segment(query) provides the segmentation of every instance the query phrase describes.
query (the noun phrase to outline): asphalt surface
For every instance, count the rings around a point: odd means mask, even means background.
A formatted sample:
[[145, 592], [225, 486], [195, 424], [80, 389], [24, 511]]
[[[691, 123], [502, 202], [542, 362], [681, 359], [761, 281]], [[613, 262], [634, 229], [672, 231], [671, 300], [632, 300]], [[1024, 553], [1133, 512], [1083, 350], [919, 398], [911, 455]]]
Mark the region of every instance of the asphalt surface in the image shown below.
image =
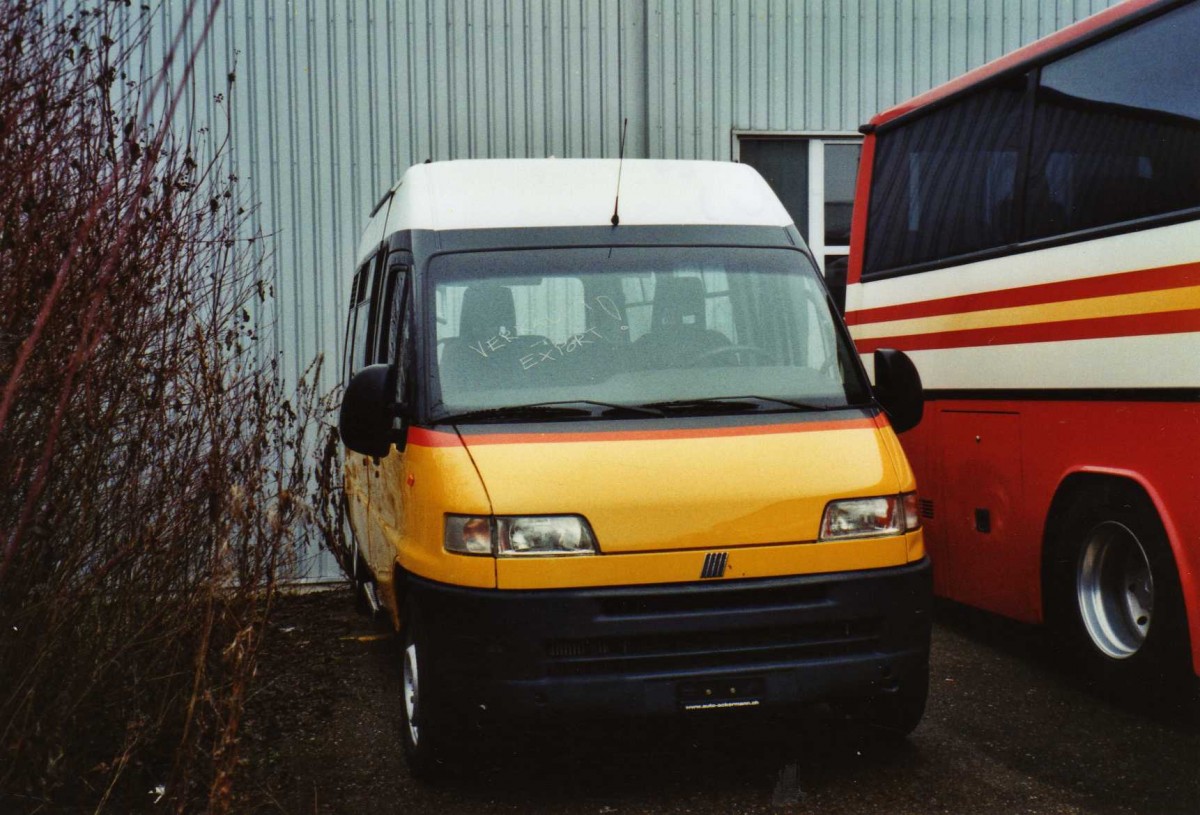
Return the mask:
[[408, 775], [400, 748], [397, 652], [394, 643], [371, 622], [353, 613], [349, 594], [333, 592], [285, 599], [273, 625], [244, 730], [243, 749], [249, 763], [238, 802], [238, 811], [457, 815], [461, 813], [820, 813], [824, 815], [879, 813], [1129, 813], [1137, 815], [1200, 813], [1200, 728], [1182, 714], [1196, 699], [1153, 687], [1118, 692], [1079, 674], [1041, 630], [951, 605], [939, 605], [933, 643], [931, 697], [925, 720], [903, 745], [888, 748], [819, 707], [791, 719], [697, 718], [672, 728], [620, 721], [585, 731], [567, 726], [559, 733], [501, 734], [464, 758], [453, 776], [434, 786]]

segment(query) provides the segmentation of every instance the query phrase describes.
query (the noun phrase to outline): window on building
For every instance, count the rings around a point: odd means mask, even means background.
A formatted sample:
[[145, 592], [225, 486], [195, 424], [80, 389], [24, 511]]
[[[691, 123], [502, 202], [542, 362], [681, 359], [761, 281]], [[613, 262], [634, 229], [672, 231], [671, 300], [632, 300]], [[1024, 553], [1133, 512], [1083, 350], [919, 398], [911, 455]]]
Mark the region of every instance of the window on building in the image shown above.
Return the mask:
[[738, 142], [739, 154], [736, 158], [741, 162], [753, 166], [767, 181], [788, 211], [800, 232], [807, 240], [809, 236], [808, 220], [810, 187], [809, 182], [808, 141], [800, 138], [767, 137], [747, 134], [740, 137]]
[[755, 167], [778, 195], [817, 260], [839, 309], [844, 307], [845, 280], [853, 199], [861, 147], [860, 139], [851, 136], [757, 133], [739, 133], [736, 142], [737, 160]]

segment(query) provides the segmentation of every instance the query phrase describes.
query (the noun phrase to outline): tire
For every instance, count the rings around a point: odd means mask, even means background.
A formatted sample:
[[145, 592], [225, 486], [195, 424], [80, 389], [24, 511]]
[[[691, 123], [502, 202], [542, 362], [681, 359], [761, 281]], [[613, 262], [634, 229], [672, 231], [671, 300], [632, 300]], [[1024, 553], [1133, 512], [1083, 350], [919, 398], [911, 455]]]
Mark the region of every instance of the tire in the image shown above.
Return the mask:
[[929, 668], [927, 660], [920, 670], [907, 677], [898, 686], [863, 700], [839, 703], [834, 706], [852, 721], [868, 728], [875, 739], [889, 746], [894, 746], [904, 741], [918, 726], [925, 712], [929, 688]]
[[889, 742], [902, 742], [918, 726], [923, 717], [926, 707], [929, 688], [929, 672], [927, 663], [918, 675], [910, 677], [897, 688], [876, 697], [869, 703], [866, 723], [876, 731], [876, 735]]
[[357, 567], [351, 578], [354, 600], [355, 611], [359, 614], [373, 620], [377, 617], [378, 597], [378, 589], [372, 573], [364, 560], [360, 557], [357, 562]]
[[448, 735], [439, 724], [438, 717], [432, 713], [427, 699], [422, 697], [422, 681], [428, 687], [430, 678], [427, 668], [422, 673], [422, 654], [427, 651], [427, 643], [419, 615], [414, 605], [410, 603], [406, 606], [401, 639], [402, 647], [400, 655], [402, 705], [401, 710], [401, 732], [403, 749], [410, 769], [415, 777], [428, 781], [441, 781], [449, 769], [447, 758], [452, 754], [449, 749]]
[[1062, 518], [1055, 547], [1048, 604], [1052, 624], [1058, 628], [1087, 665], [1115, 681], [1140, 681], [1179, 677], [1186, 668], [1189, 651], [1185, 615], [1177, 568], [1162, 524], [1151, 502], [1136, 488], [1108, 484], [1076, 497]]

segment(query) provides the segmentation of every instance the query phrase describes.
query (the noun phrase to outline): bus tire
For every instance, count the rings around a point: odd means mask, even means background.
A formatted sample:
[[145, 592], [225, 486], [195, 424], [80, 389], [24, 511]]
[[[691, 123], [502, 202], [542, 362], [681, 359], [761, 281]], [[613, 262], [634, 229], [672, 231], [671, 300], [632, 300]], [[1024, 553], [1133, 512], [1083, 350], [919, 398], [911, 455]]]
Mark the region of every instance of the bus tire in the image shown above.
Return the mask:
[[1078, 494], [1062, 517], [1051, 576], [1051, 619], [1090, 666], [1117, 681], [1175, 678], [1187, 663], [1188, 635], [1178, 573], [1163, 525], [1153, 505], [1139, 488], [1118, 484], [1110, 484]]
[[419, 614], [412, 602], [406, 604], [401, 635], [401, 725], [402, 745], [409, 768], [416, 778], [427, 781], [439, 781], [445, 777], [449, 769], [448, 759], [451, 754], [446, 735], [427, 699], [422, 698], [422, 682], [428, 688], [431, 680], [427, 666], [422, 670], [422, 655], [426, 648], [426, 637]]

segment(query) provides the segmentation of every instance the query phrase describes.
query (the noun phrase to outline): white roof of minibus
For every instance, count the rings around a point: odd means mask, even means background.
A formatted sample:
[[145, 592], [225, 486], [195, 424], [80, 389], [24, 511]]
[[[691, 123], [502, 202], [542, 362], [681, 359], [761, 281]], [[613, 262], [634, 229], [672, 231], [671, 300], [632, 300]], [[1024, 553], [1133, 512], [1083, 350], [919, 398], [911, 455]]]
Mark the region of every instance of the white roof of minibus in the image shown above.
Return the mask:
[[763, 178], [750, 166], [726, 162], [626, 159], [622, 166], [617, 159], [549, 159], [457, 160], [416, 165], [407, 170], [394, 189], [391, 207], [383, 206], [364, 234], [362, 249], [369, 254], [383, 237], [396, 231], [417, 229], [444, 230], [579, 226], [610, 226], [620, 173], [620, 225], [732, 225], [785, 227], [793, 221]]

